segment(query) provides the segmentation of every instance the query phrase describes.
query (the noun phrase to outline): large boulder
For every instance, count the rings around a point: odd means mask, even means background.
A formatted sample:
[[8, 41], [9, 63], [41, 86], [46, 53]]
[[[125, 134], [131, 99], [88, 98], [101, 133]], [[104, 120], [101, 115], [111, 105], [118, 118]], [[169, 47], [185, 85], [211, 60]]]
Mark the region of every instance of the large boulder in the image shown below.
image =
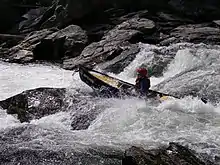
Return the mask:
[[197, 43], [217, 44], [219, 44], [220, 42], [220, 29], [216, 27], [213, 27], [208, 24], [189, 24], [187, 25], [183, 25], [179, 26], [171, 31], [169, 37], [162, 41], [161, 44], [166, 45], [170, 43], [186, 42]]
[[65, 96], [65, 92], [66, 90], [62, 88], [36, 88], [38, 89], [29, 90], [2, 101], [0, 101], [0, 106], [4, 109], [6, 109], [8, 114], [17, 114], [18, 119], [22, 122], [28, 122], [33, 119], [38, 119], [45, 116], [61, 111], [63, 106], [65, 106], [64, 101]]
[[124, 22], [108, 32], [107, 34], [103, 36], [101, 41], [92, 43], [85, 48], [82, 52], [81, 55], [75, 58], [64, 60], [63, 67], [66, 69], [73, 69], [77, 67], [79, 65], [87, 65], [91, 67], [95, 66], [97, 64], [104, 62], [109, 61], [120, 55], [123, 51], [127, 51], [131, 47], [131, 43], [136, 43], [140, 41], [141, 40], [141, 36], [144, 34], [150, 35], [153, 31], [155, 29], [155, 25], [153, 21], [147, 19], [139, 18], [133, 18], [129, 20]]
[[85, 46], [87, 42], [87, 36], [85, 31], [83, 30], [78, 26], [74, 25], [71, 25], [59, 31], [56, 29], [45, 29], [31, 33], [19, 44], [13, 47], [4, 53], [7, 60], [7, 61], [11, 62], [26, 63], [31, 62], [35, 60], [61, 60], [65, 56], [74, 57], [79, 55]]

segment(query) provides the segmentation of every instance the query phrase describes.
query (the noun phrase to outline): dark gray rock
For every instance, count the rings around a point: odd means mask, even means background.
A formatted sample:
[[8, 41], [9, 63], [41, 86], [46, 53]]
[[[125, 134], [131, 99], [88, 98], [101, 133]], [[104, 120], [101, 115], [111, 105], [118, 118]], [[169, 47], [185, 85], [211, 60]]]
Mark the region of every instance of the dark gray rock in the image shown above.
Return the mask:
[[23, 63], [32, 62], [34, 59], [33, 49], [38, 45], [40, 41], [47, 37], [49, 35], [55, 32], [53, 31], [55, 30], [51, 30], [45, 29], [41, 31], [38, 31], [31, 33], [19, 44], [13, 47], [6, 52], [5, 53], [6, 60], [10, 62], [14, 62]]
[[123, 69], [129, 65], [135, 58], [137, 54], [138, 52], [139, 54], [140, 48], [137, 46], [139, 45], [134, 44], [132, 45], [123, 51], [120, 55], [116, 57], [112, 60], [108, 62], [104, 62], [104, 63], [98, 65], [98, 69], [99, 67], [100, 69], [105, 71], [110, 72], [117, 74], [118, 74], [123, 71]]
[[24, 41], [5, 52], [5, 56], [7, 61], [11, 62], [26, 63], [31, 62], [37, 60], [46, 60], [55, 61], [62, 60], [63, 56], [73, 57], [78, 56], [87, 43], [87, 36], [85, 31], [83, 30], [78, 26], [74, 25], [71, 25], [59, 31], [56, 30], [58, 29], [46, 29], [39, 31], [38, 31], [31, 33], [26, 37]]
[[123, 51], [129, 49], [127, 48], [131, 46], [131, 43], [136, 43], [140, 41], [141, 39], [141, 35], [145, 33], [152, 33], [154, 28], [155, 28], [154, 22], [147, 19], [146, 19], [133, 18], [117, 26], [113, 29], [111, 30], [105, 35], [104, 36], [101, 41], [97, 42], [95, 42], [89, 45], [82, 51], [81, 55], [75, 58], [64, 60], [63, 67], [66, 69], [73, 69], [77, 67], [79, 65], [84, 64], [89, 66], [92, 67], [97, 64], [107, 61], [109, 61], [120, 55]]
[[215, 44], [219, 44], [220, 42], [220, 30], [219, 28], [211, 27], [210, 25], [206, 24], [190, 24], [188, 25], [183, 25], [176, 28], [171, 31], [170, 36], [166, 39], [162, 41], [162, 44], [167, 43], [165, 42], [170, 43], [169, 41], [172, 39], [172, 43], [184, 42], [199, 43]]
[[51, 34], [46, 37], [37, 45], [33, 51], [34, 53], [34, 58], [37, 60], [59, 60], [61, 59], [65, 56], [71, 57], [75, 57], [79, 55], [87, 43], [88, 39], [85, 31], [83, 30], [78, 26], [74, 25], [71, 25], [61, 30]]
[[3, 109], [7, 109], [7, 113], [10, 114], [16, 114], [18, 115], [18, 119], [22, 122], [28, 122], [33, 119], [38, 119], [45, 116], [56, 113], [62, 110], [62, 108], [65, 104], [64, 103], [65, 93], [65, 89], [61, 88], [56, 88], [58, 89], [52, 88], [36, 88], [38, 89], [29, 90], [2, 101], [0, 101], [0, 105]]
[[150, 150], [144, 150], [143, 148], [133, 147], [132, 147], [127, 150], [126, 150], [124, 159], [122, 161], [122, 165], [149, 165], [147, 164], [154, 165], [162, 165], [160, 164], [167, 165], [183, 165], [187, 164], [194, 165], [208, 165], [215, 164], [209, 160], [205, 161], [203, 161], [196, 156], [196, 153], [186, 147], [180, 145], [176, 143], [170, 143], [168, 147], [166, 149], [165, 147], [160, 149]]
[[[83, 94], [79, 94], [84, 96], [69, 96], [71, 102], [67, 108], [65, 108], [71, 112], [71, 122], [72, 120], [71, 126], [73, 130], [83, 130], [88, 128], [91, 124], [97, 117], [106, 107], [106, 105], [96, 97], [95, 98], [93, 93], [93, 95]], [[93, 103], [95, 102], [96, 104]]]

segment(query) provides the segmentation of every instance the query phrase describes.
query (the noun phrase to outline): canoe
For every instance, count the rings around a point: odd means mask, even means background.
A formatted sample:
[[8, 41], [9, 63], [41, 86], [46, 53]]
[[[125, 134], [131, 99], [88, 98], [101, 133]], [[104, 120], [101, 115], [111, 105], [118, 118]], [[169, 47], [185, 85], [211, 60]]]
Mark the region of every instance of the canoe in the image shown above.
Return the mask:
[[[89, 68], [83, 66], [79, 66], [79, 75], [81, 80], [88, 85], [93, 89], [96, 91], [98, 91], [100, 95], [104, 95], [108, 97], [116, 97], [124, 95], [128, 95], [132, 96], [136, 95], [131, 91], [135, 89], [135, 85], [124, 81], [117, 78], [112, 77], [108, 75]], [[151, 90], [149, 90], [149, 97], [158, 97], [162, 99], [162, 100], [166, 100], [169, 97], [173, 97], [173, 96], [163, 93]]]
[[[124, 81], [117, 78], [112, 77], [108, 75], [97, 71], [92, 69], [90, 69], [84, 66], [79, 66], [79, 75], [81, 80], [92, 88], [96, 91], [98, 91], [100, 95], [110, 97], [116, 97], [124, 95], [133, 96], [138, 96], [137, 92], [135, 95], [134, 93], [135, 85]], [[146, 96], [146, 97], [151, 98], [156, 98], [162, 101], [172, 98], [180, 99], [179, 97], [164, 93], [152, 90], [149, 90], [149, 92]], [[202, 100], [201, 101], [206, 104], [209, 101], [204, 97], [200, 99]]]

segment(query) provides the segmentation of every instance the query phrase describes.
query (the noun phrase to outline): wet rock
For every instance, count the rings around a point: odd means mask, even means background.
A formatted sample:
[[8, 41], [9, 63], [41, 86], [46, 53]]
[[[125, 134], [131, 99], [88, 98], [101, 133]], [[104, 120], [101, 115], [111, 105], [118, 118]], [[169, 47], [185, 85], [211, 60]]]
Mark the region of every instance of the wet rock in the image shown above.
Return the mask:
[[151, 34], [155, 26], [153, 21], [146, 19], [133, 18], [117, 26], [113, 29], [111, 30], [105, 35], [104, 36], [101, 41], [97, 42], [95, 42], [87, 46], [82, 52], [80, 56], [75, 58], [64, 60], [63, 65], [64, 69], [73, 69], [82, 64], [84, 65], [88, 65], [92, 67], [97, 64], [107, 61], [110, 61], [121, 54], [124, 50], [131, 46], [131, 43], [136, 43], [140, 41], [141, 39], [142, 34]]
[[65, 56], [67, 56], [74, 57], [79, 55], [85, 46], [87, 42], [87, 36], [85, 31], [83, 30], [78, 26], [74, 25], [71, 25], [59, 31], [56, 29], [46, 29], [39, 31], [34, 32], [28, 35], [20, 44], [13, 47], [6, 52], [5, 51], [7, 61], [12, 62], [24, 63], [31, 62], [35, 60], [43, 60], [56, 61], [60, 60]]
[[196, 156], [196, 153], [186, 147], [180, 145], [176, 143], [170, 143], [168, 147], [169, 148], [164, 148], [152, 150], [144, 150], [143, 148], [133, 147], [132, 147], [127, 150], [126, 150], [124, 159], [122, 161], [122, 165], [142, 165], [146, 164], [155, 165], [159, 165], [163, 164], [170, 165], [183, 165], [187, 164], [194, 165], [209, 165], [213, 164], [212, 162], [208, 160], [204, 162]]
[[92, 121], [96, 119], [96, 118], [99, 113], [95, 112], [95, 113], [91, 111], [86, 112], [85, 114], [81, 113], [76, 114], [71, 118], [72, 122], [71, 124], [72, 130], [84, 130], [88, 129], [88, 128], [92, 122]]
[[[215, 44], [219, 44], [220, 38], [220, 30], [219, 28], [211, 27], [210, 25], [206, 24], [191, 24], [187, 25], [183, 25], [176, 28], [171, 31], [169, 39], [174, 37], [175, 39], [174, 43], [183, 42], [200, 43]], [[167, 40], [163, 41], [164, 42]]]
[[29, 90], [2, 101], [0, 101], [0, 106], [4, 109], [6, 109], [8, 114], [16, 114], [18, 115], [18, 119], [22, 122], [28, 122], [33, 119], [38, 119], [45, 116], [61, 111], [63, 106], [65, 105], [64, 103], [65, 93], [65, 89], [61, 88], [36, 88], [38, 89]]
[[[72, 102], [71, 100], [72, 105], [67, 107], [66, 109], [71, 111], [71, 122], [72, 120], [71, 126], [73, 130], [83, 130], [88, 129], [88, 128], [91, 124], [103, 110], [104, 109], [106, 108], [106, 104], [103, 104], [103, 101], [101, 101], [93, 94], [86, 96], [86, 94], [82, 97], [73, 96], [69, 97], [72, 98]], [[95, 105], [94, 103], [95, 101]]]
[[108, 62], [104, 62], [104, 63], [98, 65], [97, 67], [104, 71], [111, 72], [117, 74], [118, 74], [123, 71], [123, 69], [129, 65], [135, 58], [137, 54], [140, 50], [139, 46], [135, 44], [134, 44], [130, 46], [132, 47], [128, 47], [128, 49], [125, 49], [120, 55], [116, 57], [112, 60]]

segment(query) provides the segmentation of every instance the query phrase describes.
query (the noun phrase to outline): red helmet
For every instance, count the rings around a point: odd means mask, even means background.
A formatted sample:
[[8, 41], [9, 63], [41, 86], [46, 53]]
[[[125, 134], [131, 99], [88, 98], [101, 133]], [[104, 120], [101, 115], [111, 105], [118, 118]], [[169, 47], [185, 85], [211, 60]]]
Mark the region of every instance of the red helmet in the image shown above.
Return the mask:
[[147, 69], [143, 68], [139, 68], [135, 71], [137, 71], [137, 73], [143, 76], [147, 76], [148, 73]]

